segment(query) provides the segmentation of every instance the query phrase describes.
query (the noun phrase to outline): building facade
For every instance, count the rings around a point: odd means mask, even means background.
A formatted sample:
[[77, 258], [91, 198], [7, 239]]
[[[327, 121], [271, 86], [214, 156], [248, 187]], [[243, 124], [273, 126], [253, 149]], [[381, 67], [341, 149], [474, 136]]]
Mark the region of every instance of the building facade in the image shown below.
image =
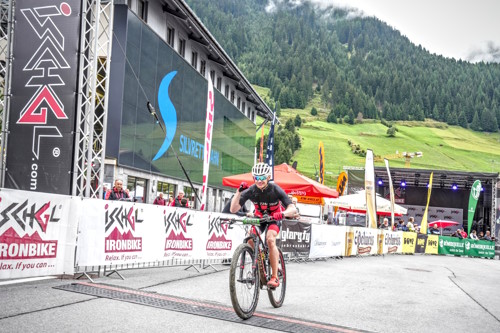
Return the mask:
[[[55, 1], [18, 0], [8, 4], [2, 2], [5, 33], [0, 41], [3, 59], [4, 89], [13, 92], [4, 96], [2, 148], [2, 186], [21, 189], [91, 197], [102, 197], [104, 185], [111, 187], [116, 179], [122, 179], [136, 201], [151, 203], [160, 191], [174, 197], [181, 190], [186, 193], [193, 208], [200, 207], [190, 183], [201, 196], [207, 91], [209, 81], [214, 85], [214, 121], [207, 202], [209, 210], [220, 211], [232, 193], [222, 186], [222, 177], [249, 171], [254, 161], [256, 117], [271, 118], [272, 112], [234, 63], [183, 0]], [[56, 67], [37, 72], [47, 74], [40, 84], [49, 93], [41, 95], [42, 88], [32, 85], [33, 78], [19, 78], [30, 62], [27, 53], [29, 48], [20, 48], [21, 40], [31, 39], [34, 50], [39, 50], [46, 44], [48, 52], [41, 52], [36, 64], [56, 63], [52, 55], [59, 44], [60, 54], [79, 54], [78, 58], [67, 57], [66, 65], [59, 67], [63, 84], [51, 82]], [[40, 101], [28, 110], [32, 121], [19, 122], [26, 118], [26, 110], [18, 111], [29, 98]], [[35, 165], [31, 149], [39, 138], [41, 146]], [[25, 156], [26, 161], [17, 160], [8, 152], [16, 150], [16, 156]], [[41, 22], [39, 31], [33, 27], [33, 22]], [[45, 113], [44, 122], [34, 116]], [[58, 95], [63, 97], [51, 99], [42, 96]], [[66, 150], [55, 153], [63, 143]], [[32, 65], [33, 73], [43, 68]], [[23, 37], [16, 32], [26, 29]]]

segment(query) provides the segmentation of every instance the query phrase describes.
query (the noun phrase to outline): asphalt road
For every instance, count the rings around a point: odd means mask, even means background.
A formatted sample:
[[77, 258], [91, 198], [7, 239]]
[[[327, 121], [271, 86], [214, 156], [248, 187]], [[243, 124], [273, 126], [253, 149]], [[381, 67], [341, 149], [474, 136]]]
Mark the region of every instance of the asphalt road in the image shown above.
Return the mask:
[[[335, 259], [303, 263], [288, 262], [287, 267], [288, 279], [286, 299], [283, 307], [276, 309], [271, 306], [265, 292], [261, 293], [257, 311], [361, 330], [381, 332], [500, 332], [500, 261], [494, 260], [448, 256], [408, 255], [388, 255], [371, 257]], [[150, 332], [238, 332], [242, 331], [269, 332], [273, 330], [243, 325], [240, 320], [235, 322], [210, 318], [117, 300], [87, 295], [53, 288], [71, 284], [81, 280], [48, 279], [40, 281], [8, 284], [4, 281], [0, 282], [0, 332], [115, 332], [130, 332], [139, 330]], [[126, 280], [121, 280], [116, 274], [96, 279], [97, 283], [112, 287], [129, 288], [133, 291], [175, 296], [200, 301], [205, 301], [231, 307], [228, 285], [228, 266], [215, 266], [221, 271], [215, 272], [210, 267], [198, 273], [193, 269], [186, 270], [182, 267], [155, 268], [120, 271]]]

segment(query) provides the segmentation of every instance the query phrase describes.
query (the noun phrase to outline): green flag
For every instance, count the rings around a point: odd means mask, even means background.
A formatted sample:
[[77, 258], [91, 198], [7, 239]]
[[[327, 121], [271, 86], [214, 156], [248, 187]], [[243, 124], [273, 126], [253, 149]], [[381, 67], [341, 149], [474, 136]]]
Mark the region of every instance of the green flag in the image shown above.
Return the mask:
[[476, 207], [477, 203], [481, 190], [481, 184], [480, 180], [476, 180], [472, 186], [469, 198], [468, 219], [468, 234], [470, 234]]

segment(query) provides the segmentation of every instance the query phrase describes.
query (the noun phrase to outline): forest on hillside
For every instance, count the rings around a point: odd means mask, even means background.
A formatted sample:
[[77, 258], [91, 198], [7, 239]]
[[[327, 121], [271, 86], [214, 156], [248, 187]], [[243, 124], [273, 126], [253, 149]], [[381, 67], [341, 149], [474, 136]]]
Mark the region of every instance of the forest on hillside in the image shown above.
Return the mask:
[[300, 5], [293, 1], [286, 0], [279, 2], [276, 11], [266, 12], [267, 0], [248, 0], [244, 1], [224, 0], [213, 1], [199, 0], [185, 0], [239, 67], [251, 83], [270, 88], [271, 105], [275, 100], [277, 109], [286, 108], [304, 108], [315, 92], [321, 94], [323, 104], [329, 114], [328, 121], [336, 122], [350, 115], [360, 119], [411, 120], [422, 120], [428, 118], [477, 131], [497, 132], [500, 118], [500, 64], [490, 63], [471, 63], [431, 54], [423, 47], [415, 45], [387, 24], [373, 17], [353, 17], [349, 11], [336, 8], [321, 9], [306, 2]]

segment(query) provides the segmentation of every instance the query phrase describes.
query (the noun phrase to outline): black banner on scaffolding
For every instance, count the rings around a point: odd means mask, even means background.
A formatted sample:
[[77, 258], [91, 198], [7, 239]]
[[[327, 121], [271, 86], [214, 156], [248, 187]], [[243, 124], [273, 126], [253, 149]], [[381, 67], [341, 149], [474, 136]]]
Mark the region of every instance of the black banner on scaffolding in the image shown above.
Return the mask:
[[17, 0], [15, 12], [15, 30], [13, 42], [13, 53], [11, 91], [12, 92], [9, 116], [9, 134], [7, 138], [6, 174], [5, 187], [31, 191], [64, 194], [70, 194], [74, 151], [74, 139], [77, 95], [78, 61], [80, 34], [81, 0], [56, 1], [52, 0]]

